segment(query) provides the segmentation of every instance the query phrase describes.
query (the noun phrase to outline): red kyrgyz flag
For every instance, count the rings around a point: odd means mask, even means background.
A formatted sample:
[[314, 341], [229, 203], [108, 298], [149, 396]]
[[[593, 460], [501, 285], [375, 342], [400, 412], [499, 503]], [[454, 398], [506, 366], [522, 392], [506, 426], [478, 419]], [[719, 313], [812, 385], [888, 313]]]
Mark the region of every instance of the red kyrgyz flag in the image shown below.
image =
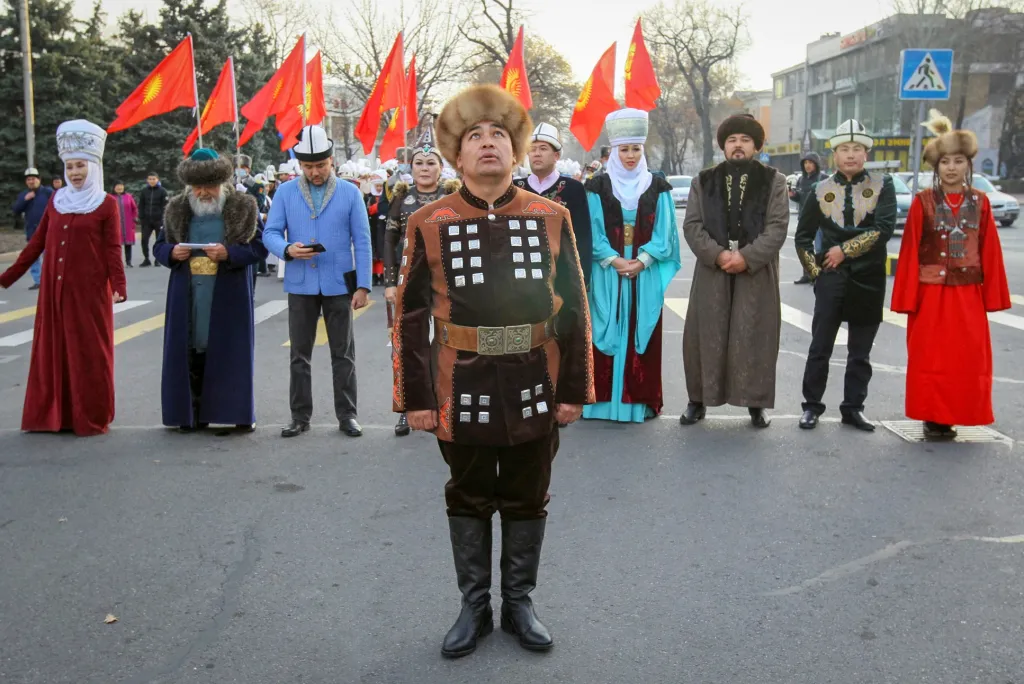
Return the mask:
[[527, 110], [532, 109], [533, 105], [532, 96], [527, 74], [524, 52], [524, 29], [521, 25], [518, 35], [508, 59], [499, 83], [500, 87], [512, 94], [520, 101]]
[[260, 89], [254, 97], [241, 108], [241, 114], [246, 117], [247, 123], [240, 137], [239, 145], [244, 145], [262, 128], [267, 118], [273, 115], [285, 112], [291, 107], [299, 106], [303, 103], [302, 82], [302, 75], [305, 64], [305, 36], [303, 35], [281, 66], [264, 87]]
[[197, 108], [194, 80], [194, 57], [191, 33], [146, 77], [146, 78], [116, 110], [116, 118], [107, 129], [108, 133], [120, 131], [136, 125], [145, 119], [166, 113], [181, 107]]
[[233, 65], [233, 58], [229, 57], [222, 70], [215, 86], [203, 109], [200, 119], [200, 125], [191, 132], [182, 149], [185, 156], [191, 152], [198, 139], [200, 129], [204, 135], [218, 125], [230, 122], [237, 122], [237, 107]]
[[364, 153], [368, 154], [372, 148], [376, 139], [381, 117], [384, 111], [402, 106], [407, 95], [403, 65], [404, 58], [403, 49], [403, 37], [400, 32], [384, 64], [382, 71], [377, 80], [354, 130], [355, 136], [362, 142]]
[[627, 107], [649, 111], [656, 109], [656, 101], [661, 95], [661, 91], [653, 65], [643, 37], [641, 21], [638, 20], [630, 46], [625, 67], [625, 102]]
[[583, 88], [575, 107], [570, 126], [571, 131], [587, 151], [591, 150], [599, 137], [607, 115], [620, 107], [614, 96], [614, 76], [616, 47], [614, 43], [600, 59]]
[[398, 149], [405, 146], [405, 131], [415, 129], [418, 125], [415, 59], [415, 54], [411, 60], [406, 79], [407, 89], [406, 105], [397, 109], [393, 113], [379, 149], [379, 158], [384, 161], [396, 158]]
[[[305, 106], [307, 110], [306, 125], [316, 125], [322, 123], [326, 115], [326, 107], [323, 86], [321, 53], [317, 52], [313, 59], [306, 66], [306, 95]], [[302, 111], [302, 105], [291, 108], [276, 117], [276, 128], [282, 134], [281, 149], [286, 150], [290, 149], [298, 143], [298, 136], [303, 126]]]

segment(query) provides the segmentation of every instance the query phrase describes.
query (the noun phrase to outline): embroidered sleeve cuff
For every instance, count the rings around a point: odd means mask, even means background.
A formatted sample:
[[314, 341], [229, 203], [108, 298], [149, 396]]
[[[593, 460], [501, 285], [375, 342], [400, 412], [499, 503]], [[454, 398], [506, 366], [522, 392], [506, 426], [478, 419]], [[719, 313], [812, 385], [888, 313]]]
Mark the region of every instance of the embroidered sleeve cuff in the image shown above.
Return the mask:
[[600, 262], [601, 267], [604, 268], [608, 268], [612, 263], [616, 257], [608, 257]]
[[654, 261], [654, 259], [651, 255], [643, 251], [638, 252], [637, 260], [641, 261], [645, 268], [649, 268]]
[[815, 280], [820, 274], [820, 268], [817, 264], [814, 254], [806, 250], [798, 249], [798, 255], [801, 263], [808, 277]]
[[856, 258], [861, 256], [870, 251], [877, 241], [880, 236], [880, 231], [868, 231], [842, 243], [841, 250], [847, 258]]

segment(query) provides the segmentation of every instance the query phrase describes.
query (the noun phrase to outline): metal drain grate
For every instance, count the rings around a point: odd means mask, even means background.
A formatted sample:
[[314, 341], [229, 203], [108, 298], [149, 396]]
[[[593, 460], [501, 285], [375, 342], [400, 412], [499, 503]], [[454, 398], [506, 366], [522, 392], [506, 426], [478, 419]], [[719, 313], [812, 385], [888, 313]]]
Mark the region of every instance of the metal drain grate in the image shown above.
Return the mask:
[[[984, 426], [975, 426], [961, 427], [957, 426], [957, 437], [951, 443], [989, 443], [1002, 444], [1009, 447], [1013, 447], [1013, 439], [991, 428]], [[907, 442], [917, 443], [926, 441], [924, 435], [923, 423], [919, 421], [881, 421], [883, 426]]]

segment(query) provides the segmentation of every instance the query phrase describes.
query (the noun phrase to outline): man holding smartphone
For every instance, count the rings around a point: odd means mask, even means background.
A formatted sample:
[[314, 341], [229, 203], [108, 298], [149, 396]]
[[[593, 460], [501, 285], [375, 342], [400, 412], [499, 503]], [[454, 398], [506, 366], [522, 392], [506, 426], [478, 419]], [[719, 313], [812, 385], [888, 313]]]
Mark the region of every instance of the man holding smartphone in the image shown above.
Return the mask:
[[264, 241], [269, 251], [289, 263], [285, 271], [284, 288], [288, 295], [290, 350], [290, 393], [291, 423], [282, 430], [282, 437], [295, 437], [308, 430], [312, 414], [311, 358], [320, 314], [324, 318], [331, 353], [335, 410], [341, 432], [351, 437], [362, 436], [362, 430], [357, 421], [357, 394], [352, 311], [367, 306], [371, 283], [371, 251], [369, 223], [359, 190], [351, 184], [338, 182], [333, 170], [333, 143], [321, 126], [307, 126], [301, 131], [299, 143], [292, 149], [302, 171], [302, 175], [279, 186], [269, 213]]

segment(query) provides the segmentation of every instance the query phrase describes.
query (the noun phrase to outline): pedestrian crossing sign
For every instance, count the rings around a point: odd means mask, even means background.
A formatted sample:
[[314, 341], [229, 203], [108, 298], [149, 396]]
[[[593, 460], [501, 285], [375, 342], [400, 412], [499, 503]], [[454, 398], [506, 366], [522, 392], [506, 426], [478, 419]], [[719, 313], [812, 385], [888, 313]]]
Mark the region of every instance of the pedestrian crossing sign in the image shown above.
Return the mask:
[[949, 88], [952, 76], [953, 50], [945, 49], [906, 49], [901, 52], [901, 75], [900, 100], [948, 100], [950, 96]]

